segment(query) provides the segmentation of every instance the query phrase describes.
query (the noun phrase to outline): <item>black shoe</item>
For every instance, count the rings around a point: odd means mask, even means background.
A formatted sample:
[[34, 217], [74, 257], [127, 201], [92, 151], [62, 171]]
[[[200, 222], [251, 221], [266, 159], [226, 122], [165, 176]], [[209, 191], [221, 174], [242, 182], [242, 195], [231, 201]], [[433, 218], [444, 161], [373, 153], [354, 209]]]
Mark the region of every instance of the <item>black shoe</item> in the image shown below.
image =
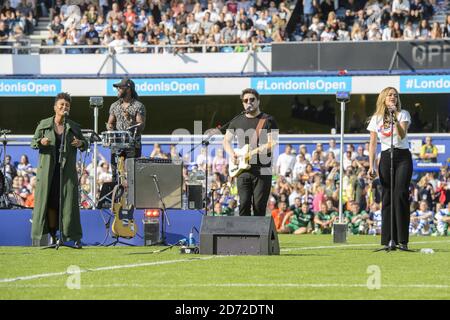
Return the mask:
[[76, 241], [75, 240], [74, 247], [77, 249], [82, 249], [82, 245], [80, 240]]
[[406, 244], [399, 244], [398, 247], [399, 250], [404, 251], [409, 251], [408, 245]]
[[57, 240], [58, 240], [55, 235], [51, 235], [50, 240], [50, 245], [52, 246], [57, 244]]

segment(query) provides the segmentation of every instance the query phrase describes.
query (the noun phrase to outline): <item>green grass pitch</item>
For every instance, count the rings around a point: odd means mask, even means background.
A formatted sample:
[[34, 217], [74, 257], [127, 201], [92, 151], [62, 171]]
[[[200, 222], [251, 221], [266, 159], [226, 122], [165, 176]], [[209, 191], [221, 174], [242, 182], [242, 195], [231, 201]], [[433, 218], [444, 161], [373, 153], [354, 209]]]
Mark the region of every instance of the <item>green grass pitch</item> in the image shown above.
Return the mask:
[[[214, 256], [181, 254], [178, 246], [157, 254], [151, 252], [165, 247], [88, 247], [78, 250], [63, 247], [58, 250], [43, 250], [31, 247], [0, 247], [0, 299], [104, 299], [225, 300], [229, 299], [248, 300], [361, 299], [450, 299], [450, 237], [411, 237], [410, 247], [419, 252], [372, 252], [379, 247], [379, 237], [369, 236], [349, 236], [346, 244], [334, 244], [331, 235], [279, 235], [281, 251], [280, 256]], [[434, 254], [419, 253], [421, 248], [433, 248]]]

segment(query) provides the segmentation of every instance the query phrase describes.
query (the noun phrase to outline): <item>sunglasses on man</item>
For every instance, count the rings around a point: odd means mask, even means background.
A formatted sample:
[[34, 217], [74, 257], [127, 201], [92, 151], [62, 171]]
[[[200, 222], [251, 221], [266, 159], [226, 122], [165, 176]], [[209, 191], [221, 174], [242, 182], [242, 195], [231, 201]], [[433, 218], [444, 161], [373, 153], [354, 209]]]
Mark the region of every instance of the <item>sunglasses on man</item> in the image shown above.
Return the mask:
[[257, 100], [256, 99], [255, 97], [250, 97], [252, 98], [246, 98], [242, 100], [244, 103], [249, 103], [249, 102], [251, 103]]

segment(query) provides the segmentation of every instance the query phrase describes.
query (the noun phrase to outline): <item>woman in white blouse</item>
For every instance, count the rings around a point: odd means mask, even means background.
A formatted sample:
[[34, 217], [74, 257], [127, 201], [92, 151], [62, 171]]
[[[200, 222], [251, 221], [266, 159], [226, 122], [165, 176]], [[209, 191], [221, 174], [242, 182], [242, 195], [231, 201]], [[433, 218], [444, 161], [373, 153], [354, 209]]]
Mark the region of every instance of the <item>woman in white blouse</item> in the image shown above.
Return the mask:
[[[377, 99], [376, 110], [371, 118], [367, 129], [370, 133], [369, 158], [369, 177], [373, 178], [376, 176], [375, 169], [375, 158], [377, 146], [377, 137], [381, 143], [381, 156], [378, 171], [382, 188], [382, 231], [381, 244], [388, 248], [391, 238], [391, 205], [394, 205], [393, 212], [393, 233], [392, 237], [400, 250], [408, 250], [410, 209], [409, 208], [409, 185], [411, 180], [413, 165], [407, 135], [407, 131], [411, 122], [411, 118], [409, 112], [401, 109], [401, 104], [398, 92], [395, 88], [387, 87], [381, 91]], [[393, 145], [394, 149], [393, 156], [393, 180], [391, 185], [390, 173], [391, 161], [390, 156], [391, 136], [393, 134]], [[393, 133], [391, 131], [391, 118], [394, 123], [393, 126]], [[391, 198], [391, 187], [394, 191], [392, 200]]]

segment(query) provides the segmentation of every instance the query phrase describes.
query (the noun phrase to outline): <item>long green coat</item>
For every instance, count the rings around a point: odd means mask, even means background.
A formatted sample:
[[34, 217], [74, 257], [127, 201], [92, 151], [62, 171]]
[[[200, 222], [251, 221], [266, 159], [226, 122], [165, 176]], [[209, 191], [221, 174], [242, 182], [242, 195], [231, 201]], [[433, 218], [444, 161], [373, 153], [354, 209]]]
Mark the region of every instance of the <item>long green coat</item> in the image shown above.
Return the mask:
[[[56, 146], [55, 148], [56, 137], [54, 129], [54, 116], [43, 120], [39, 123], [31, 143], [31, 147], [35, 149], [39, 149], [39, 162], [37, 172], [37, 180], [35, 192], [35, 203], [33, 214], [31, 236], [33, 240], [40, 240], [43, 234], [49, 233], [47, 217], [47, 208], [49, 195], [54, 172], [58, 159], [56, 159]], [[62, 215], [62, 221], [64, 237], [65, 241], [72, 241], [80, 240], [82, 236], [79, 207], [78, 180], [76, 168], [77, 147], [70, 145], [74, 137], [82, 141], [82, 145], [79, 149], [83, 151], [87, 148], [88, 143], [81, 133], [80, 125], [67, 118], [65, 129], [65, 147], [62, 168], [63, 166]], [[49, 138], [50, 142], [49, 146], [43, 146], [39, 141], [45, 137]]]

